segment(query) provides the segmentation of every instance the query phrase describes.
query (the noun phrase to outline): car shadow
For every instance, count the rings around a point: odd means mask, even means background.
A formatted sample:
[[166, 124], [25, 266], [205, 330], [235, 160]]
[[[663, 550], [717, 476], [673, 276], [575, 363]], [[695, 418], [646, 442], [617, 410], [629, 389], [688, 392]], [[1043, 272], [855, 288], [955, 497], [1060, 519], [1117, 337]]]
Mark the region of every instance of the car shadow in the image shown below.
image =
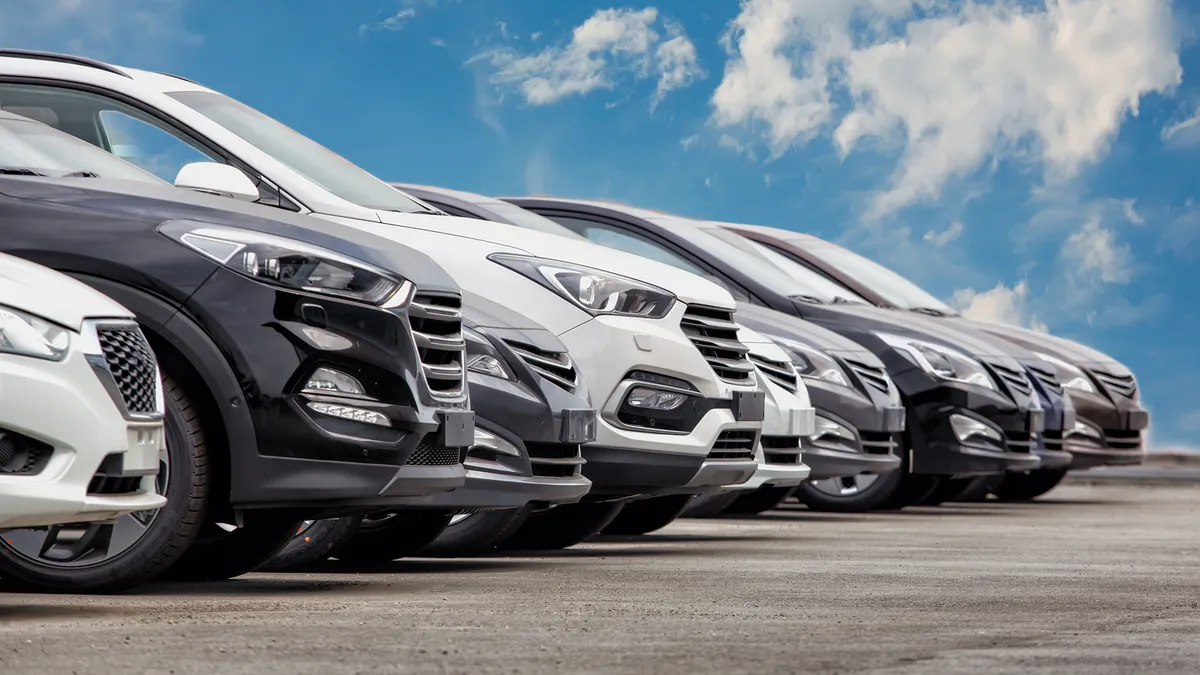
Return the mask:
[[408, 558], [385, 562], [361, 563], [352, 563], [335, 560], [329, 560], [306, 567], [301, 572], [307, 574], [419, 574], [460, 573], [479, 572], [534, 571], [545, 566], [535, 561], [510, 560], [492, 555], [487, 557], [453, 558]]
[[[122, 608], [93, 605], [23, 604], [9, 605], [0, 603], [0, 624], [6, 624], [24, 621], [40, 621], [58, 619], [94, 618], [109, 615], [127, 614], [135, 610], [130, 610]], [[16, 594], [5, 594], [0, 600], [12, 597]]]
[[[623, 543], [639, 543], [643, 544], [658, 543], [680, 543], [684, 544], [701, 543], [746, 542], [753, 542], [771, 540], [775, 537], [755, 535], [722, 535], [671, 533], [651, 533], [642, 535], [602, 535], [592, 539], [587, 543], [600, 544]], [[704, 519], [688, 519], [682, 522], [699, 522]]]

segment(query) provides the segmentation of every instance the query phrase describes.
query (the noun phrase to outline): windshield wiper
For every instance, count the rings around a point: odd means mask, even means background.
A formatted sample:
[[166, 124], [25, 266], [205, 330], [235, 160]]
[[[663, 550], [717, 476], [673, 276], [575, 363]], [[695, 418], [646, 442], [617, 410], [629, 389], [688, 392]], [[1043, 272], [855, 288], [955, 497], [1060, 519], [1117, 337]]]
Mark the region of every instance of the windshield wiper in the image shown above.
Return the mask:
[[101, 176], [93, 171], [76, 171], [63, 174], [59, 177], [66, 178], [100, 178]]
[[849, 299], [845, 297], [841, 296], [835, 296], [832, 300], [832, 304], [863, 304], [863, 303]]
[[17, 167], [0, 167], [0, 175], [13, 175], [34, 176], [45, 177], [48, 175], [30, 169]]
[[791, 299], [811, 304], [819, 305], [826, 304], [825, 300], [819, 297], [811, 295], [800, 294], [791, 296]]
[[937, 317], [948, 317], [953, 315], [950, 313], [936, 308], [922, 307], [913, 307], [908, 309], [910, 311]]

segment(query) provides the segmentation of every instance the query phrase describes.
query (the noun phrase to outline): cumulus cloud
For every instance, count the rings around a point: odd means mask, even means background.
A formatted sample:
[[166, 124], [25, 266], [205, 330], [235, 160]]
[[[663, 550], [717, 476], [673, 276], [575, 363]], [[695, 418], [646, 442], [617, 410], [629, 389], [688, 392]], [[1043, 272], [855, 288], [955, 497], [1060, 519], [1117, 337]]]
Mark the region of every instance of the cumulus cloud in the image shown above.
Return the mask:
[[1172, 89], [1182, 78], [1167, 0], [1046, 0], [1040, 7], [999, 0], [990, 3], [931, 0], [744, 0], [724, 39], [731, 56], [712, 101], [714, 123], [724, 126], [744, 125], [759, 132], [775, 157], [832, 127], [835, 147], [845, 156], [865, 145], [895, 149], [900, 158], [887, 187], [875, 198], [869, 215], [881, 215], [936, 196], [950, 179], [971, 174], [998, 156], [1032, 157], [1045, 167], [1047, 181], [1068, 177], [1103, 156], [1125, 116], [1137, 113], [1141, 96]]
[[923, 238], [937, 247], [943, 247], [960, 237], [963, 232], [963, 224], [959, 221], [954, 221], [947, 229], [940, 231], [931, 230], [926, 232]]
[[1025, 327], [1044, 332], [1049, 328], [1027, 309], [1028, 287], [1024, 280], [1011, 288], [1000, 282], [990, 290], [978, 292], [971, 288], [955, 290], [951, 303], [966, 317], [974, 320]]
[[705, 74], [698, 61], [695, 47], [677, 23], [662, 18], [655, 7], [640, 9], [601, 9], [574, 30], [567, 44], [553, 45], [531, 54], [522, 54], [512, 48], [502, 48], [479, 55], [471, 62], [487, 62], [492, 68], [491, 83], [502, 88], [513, 88], [528, 105], [549, 105], [572, 96], [582, 96], [598, 90], [611, 90], [625, 77], [639, 79], [656, 78], [656, 86], [650, 105], [651, 111], [671, 92], [687, 86]]

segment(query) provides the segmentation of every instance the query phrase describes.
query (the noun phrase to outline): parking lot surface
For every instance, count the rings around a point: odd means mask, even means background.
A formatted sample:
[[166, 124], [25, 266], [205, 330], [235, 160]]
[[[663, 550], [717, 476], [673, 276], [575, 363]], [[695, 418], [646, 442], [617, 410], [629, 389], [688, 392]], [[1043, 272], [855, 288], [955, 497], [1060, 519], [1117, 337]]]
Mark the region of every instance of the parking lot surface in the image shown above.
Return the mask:
[[0, 673], [174, 674], [513, 673], [990, 673], [1200, 673], [1200, 486], [1069, 485], [1032, 505], [985, 504], [913, 509], [898, 514], [828, 515], [791, 507], [751, 520], [683, 520], [641, 539], [610, 539], [552, 555], [468, 560], [407, 560], [351, 574], [331, 568], [298, 575], [251, 575], [220, 584], [158, 585], [132, 595], [109, 597], [0, 595]]

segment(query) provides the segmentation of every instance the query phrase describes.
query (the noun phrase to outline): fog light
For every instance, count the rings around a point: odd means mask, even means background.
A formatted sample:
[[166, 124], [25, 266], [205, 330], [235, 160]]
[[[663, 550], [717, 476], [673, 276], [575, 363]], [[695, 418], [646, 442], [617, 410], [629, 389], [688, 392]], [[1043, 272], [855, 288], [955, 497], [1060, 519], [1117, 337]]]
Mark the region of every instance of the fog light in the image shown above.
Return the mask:
[[852, 443], [857, 440], [855, 433], [847, 427], [830, 419], [818, 415], [815, 419], [815, 429], [811, 438], [815, 441], [827, 437], [834, 437], [848, 441]]
[[516, 377], [512, 375], [507, 367], [498, 359], [490, 355], [484, 354], [480, 354], [471, 358], [467, 366], [467, 370], [511, 381], [515, 381]]
[[597, 415], [595, 410], [589, 409], [567, 409], [562, 411], [560, 438], [561, 442], [569, 444], [581, 444], [595, 441], [597, 429]]
[[1001, 432], [982, 422], [969, 417], [953, 413], [950, 417], [951, 427], [960, 442], [966, 442], [969, 438], [979, 436], [1003, 444], [1004, 438]]
[[308, 407], [317, 412], [334, 417], [365, 423], [386, 427], [391, 427], [390, 422], [386, 416], [378, 412], [351, 407], [317, 402], [308, 402]]
[[366, 396], [365, 389], [359, 380], [350, 375], [330, 368], [322, 367], [315, 370], [309, 378], [304, 390], [307, 392], [335, 394], [347, 394], [361, 396]]
[[629, 392], [626, 401], [628, 405], [635, 408], [667, 411], [676, 409], [682, 405], [689, 396], [675, 392], [671, 392], [643, 387], [635, 387]]
[[1085, 436], [1099, 441], [1103, 441], [1103, 434], [1099, 429], [1087, 423], [1077, 419], [1072, 429], [1068, 432], [1067, 436]]

